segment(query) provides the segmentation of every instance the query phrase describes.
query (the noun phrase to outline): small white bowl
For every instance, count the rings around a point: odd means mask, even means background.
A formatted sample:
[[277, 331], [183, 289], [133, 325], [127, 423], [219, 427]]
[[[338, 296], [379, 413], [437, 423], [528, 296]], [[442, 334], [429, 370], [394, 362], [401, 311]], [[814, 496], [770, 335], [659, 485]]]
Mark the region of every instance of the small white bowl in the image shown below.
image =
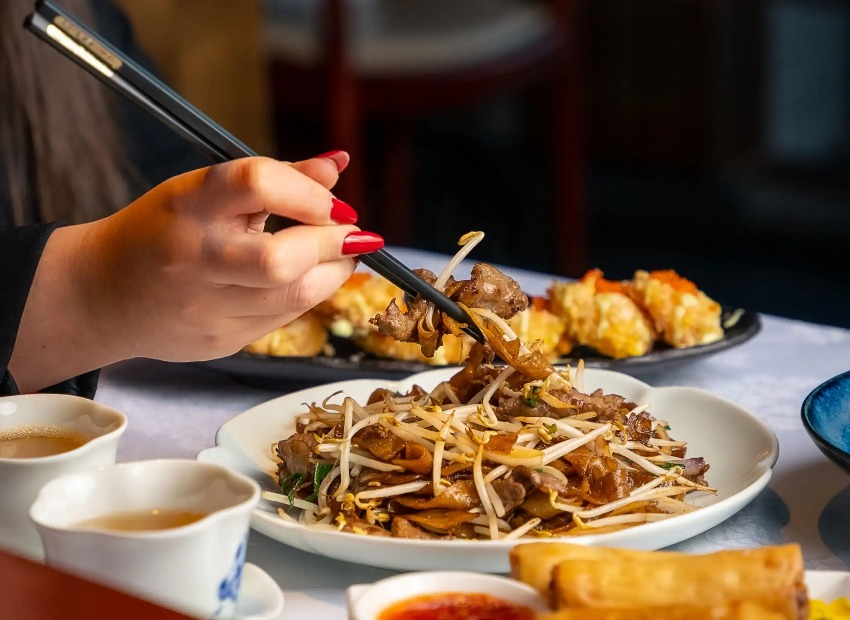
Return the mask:
[[547, 604], [535, 589], [511, 578], [489, 574], [459, 571], [428, 571], [402, 574], [380, 580], [372, 584], [354, 585], [347, 588], [347, 600], [349, 620], [376, 620], [382, 611], [393, 604], [413, 597], [444, 592], [478, 593], [491, 595], [529, 608], [536, 613], [544, 613], [549, 611]]
[[0, 458], [0, 485], [3, 495], [0, 505], [0, 548], [37, 560], [43, 557], [42, 545], [36, 530], [29, 520], [28, 512], [42, 486], [56, 477], [115, 462], [119, 442], [127, 427], [127, 418], [123, 413], [99, 403], [80, 397], [61, 394], [32, 394], [0, 398], [0, 429], [34, 426], [55, 426], [91, 437], [89, 441], [73, 450], [53, 455], [24, 459]]

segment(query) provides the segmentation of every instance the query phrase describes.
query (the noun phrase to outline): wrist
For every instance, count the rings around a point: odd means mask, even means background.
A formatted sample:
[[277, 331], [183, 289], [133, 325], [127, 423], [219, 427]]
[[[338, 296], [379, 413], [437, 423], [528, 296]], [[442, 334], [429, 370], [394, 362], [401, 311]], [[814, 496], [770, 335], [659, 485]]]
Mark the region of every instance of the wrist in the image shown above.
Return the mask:
[[47, 241], [36, 271], [21, 320], [9, 367], [23, 393], [32, 392], [122, 359], [126, 354], [121, 348], [120, 334], [110, 327], [110, 319], [99, 301], [98, 290], [106, 284], [99, 281], [102, 270], [98, 264], [101, 256], [97, 223], [57, 228]]

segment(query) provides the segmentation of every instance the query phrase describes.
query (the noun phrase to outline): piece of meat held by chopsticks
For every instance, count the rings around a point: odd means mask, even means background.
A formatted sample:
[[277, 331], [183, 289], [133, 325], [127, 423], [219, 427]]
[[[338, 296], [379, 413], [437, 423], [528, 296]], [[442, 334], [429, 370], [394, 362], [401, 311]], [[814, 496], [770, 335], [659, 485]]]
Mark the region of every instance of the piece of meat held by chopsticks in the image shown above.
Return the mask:
[[[444, 284], [430, 271], [423, 269], [414, 270], [420, 277], [444, 292], [452, 299], [465, 306], [490, 313], [501, 319], [509, 319], [528, 307], [528, 299], [517, 282], [504, 275], [496, 268], [484, 263], [478, 263], [473, 267], [470, 279], [458, 281], [449, 276]], [[435, 311], [425, 299], [418, 297], [407, 302], [407, 311], [402, 311], [393, 299], [385, 313], [377, 315], [372, 321], [381, 333], [385, 333], [402, 342], [419, 342], [424, 355], [429, 356], [441, 345], [443, 335], [459, 331], [447, 317]]]
[[756, 604], [789, 620], [808, 619], [808, 599], [804, 579], [804, 569], [801, 551], [798, 545], [784, 545], [741, 550], [722, 551], [703, 555], [666, 555], [663, 560], [636, 558], [614, 562], [609, 559], [587, 560], [570, 560], [556, 564], [552, 574], [553, 598], [558, 609], [640, 609], [650, 607], [677, 607], [697, 603], [710, 607], [745, 601]]
[[[529, 300], [517, 282], [491, 265], [479, 263], [474, 266], [469, 280], [455, 280], [451, 274], [485, 234], [477, 231], [464, 235], [459, 241], [460, 249], [451, 259], [438, 276], [425, 269], [415, 270], [418, 275], [460, 305], [484, 336], [489, 347], [506, 363], [533, 379], [543, 379], [554, 371], [548, 360], [539, 349], [539, 343], [526, 346], [506, 321], [528, 308]], [[415, 299], [405, 299], [405, 309], [400, 308], [394, 299], [384, 312], [369, 321], [382, 333], [402, 342], [418, 342], [424, 355], [431, 358], [441, 345], [443, 336], [449, 333], [460, 337], [462, 326], [418, 295]]]
[[515, 546], [510, 550], [509, 557], [512, 577], [533, 587], [545, 597], [550, 598], [552, 594], [553, 569], [562, 562], [571, 561], [601, 560], [613, 563], [636, 560], [649, 561], [665, 561], [669, 556], [682, 555], [674, 552], [644, 551], [602, 547], [593, 547], [585, 545], [557, 542], [535, 542]]

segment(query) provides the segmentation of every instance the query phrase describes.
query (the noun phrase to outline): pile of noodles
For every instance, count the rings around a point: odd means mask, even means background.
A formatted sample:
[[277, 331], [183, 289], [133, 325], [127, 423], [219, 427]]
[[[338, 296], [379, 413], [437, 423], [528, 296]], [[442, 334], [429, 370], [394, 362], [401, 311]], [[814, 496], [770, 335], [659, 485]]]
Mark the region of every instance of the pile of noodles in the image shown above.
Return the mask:
[[[648, 403], [621, 410], [617, 419], [599, 420], [595, 411], [582, 410], [558, 397], [583, 392], [583, 367], [555, 370], [534, 348], [520, 342], [505, 320], [484, 309], [466, 308], [474, 322], [487, 337], [489, 346], [508, 366], [482, 366], [480, 355], [449, 381], [440, 383], [430, 392], [415, 388], [406, 396], [378, 390], [365, 404], [333, 394], [320, 404], [312, 404], [296, 419], [298, 432], [311, 434], [315, 440], [314, 477], [289, 484], [281, 480], [282, 494], [264, 492], [264, 498], [284, 505], [279, 511], [284, 520], [366, 534], [397, 535], [392, 521], [401, 516], [427, 537], [503, 540], [529, 536], [569, 535], [602, 532], [665, 519], [698, 509], [685, 496], [698, 491], [715, 492], [695, 476], [686, 476], [685, 443], [671, 438], [665, 421], [647, 416]], [[629, 480], [639, 480], [617, 498], [601, 498], [591, 491], [592, 479], [588, 458]], [[495, 487], [500, 481], [527, 480], [535, 475], [536, 482], [520, 504], [506, 507]], [[393, 458], [380, 458], [359, 440], [364, 430], [405, 445]], [[545, 403], [552, 416], [509, 416], [498, 404], [508, 398], [521, 399], [530, 406]], [[626, 426], [635, 415], [651, 426], [640, 441], [630, 436]], [[474, 243], [467, 243], [438, 278], [442, 284]], [[481, 236], [465, 236], [465, 241], [477, 242]], [[277, 444], [272, 453], [280, 460]]]

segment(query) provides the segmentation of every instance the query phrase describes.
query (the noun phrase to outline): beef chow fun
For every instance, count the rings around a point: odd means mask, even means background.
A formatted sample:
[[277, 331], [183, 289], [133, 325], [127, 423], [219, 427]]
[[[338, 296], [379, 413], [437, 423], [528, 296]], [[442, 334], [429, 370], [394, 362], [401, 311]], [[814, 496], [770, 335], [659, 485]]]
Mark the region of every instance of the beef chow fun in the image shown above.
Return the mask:
[[[432, 282], [465, 308], [472, 322], [484, 333], [488, 344], [473, 346], [462, 370], [429, 391], [417, 385], [404, 394], [378, 388], [364, 403], [340, 394], [331, 394], [321, 403], [311, 403], [296, 419], [295, 432], [272, 445], [281, 493], [266, 493], [265, 498], [280, 502], [282, 518], [359, 534], [424, 539], [505, 539], [601, 533], [672, 517], [698, 509], [686, 496], [696, 492], [715, 492], [704, 479], [709, 466], [702, 457], [688, 455], [686, 442], [673, 438], [669, 424], [652, 416], [648, 405], [631, 402], [621, 395], [583, 390], [584, 367], [554, 369], [535, 343], [524, 344], [507, 322], [529, 303], [517, 283], [489, 265], [475, 267], [469, 280], [454, 280], [451, 275], [475, 237], [465, 237], [461, 253]], [[404, 311], [394, 303], [373, 321], [393, 336], [420, 343], [424, 352], [434, 350], [444, 334], [456, 334], [462, 327], [423, 300], [407, 299]], [[497, 354], [507, 365], [493, 365]]]

